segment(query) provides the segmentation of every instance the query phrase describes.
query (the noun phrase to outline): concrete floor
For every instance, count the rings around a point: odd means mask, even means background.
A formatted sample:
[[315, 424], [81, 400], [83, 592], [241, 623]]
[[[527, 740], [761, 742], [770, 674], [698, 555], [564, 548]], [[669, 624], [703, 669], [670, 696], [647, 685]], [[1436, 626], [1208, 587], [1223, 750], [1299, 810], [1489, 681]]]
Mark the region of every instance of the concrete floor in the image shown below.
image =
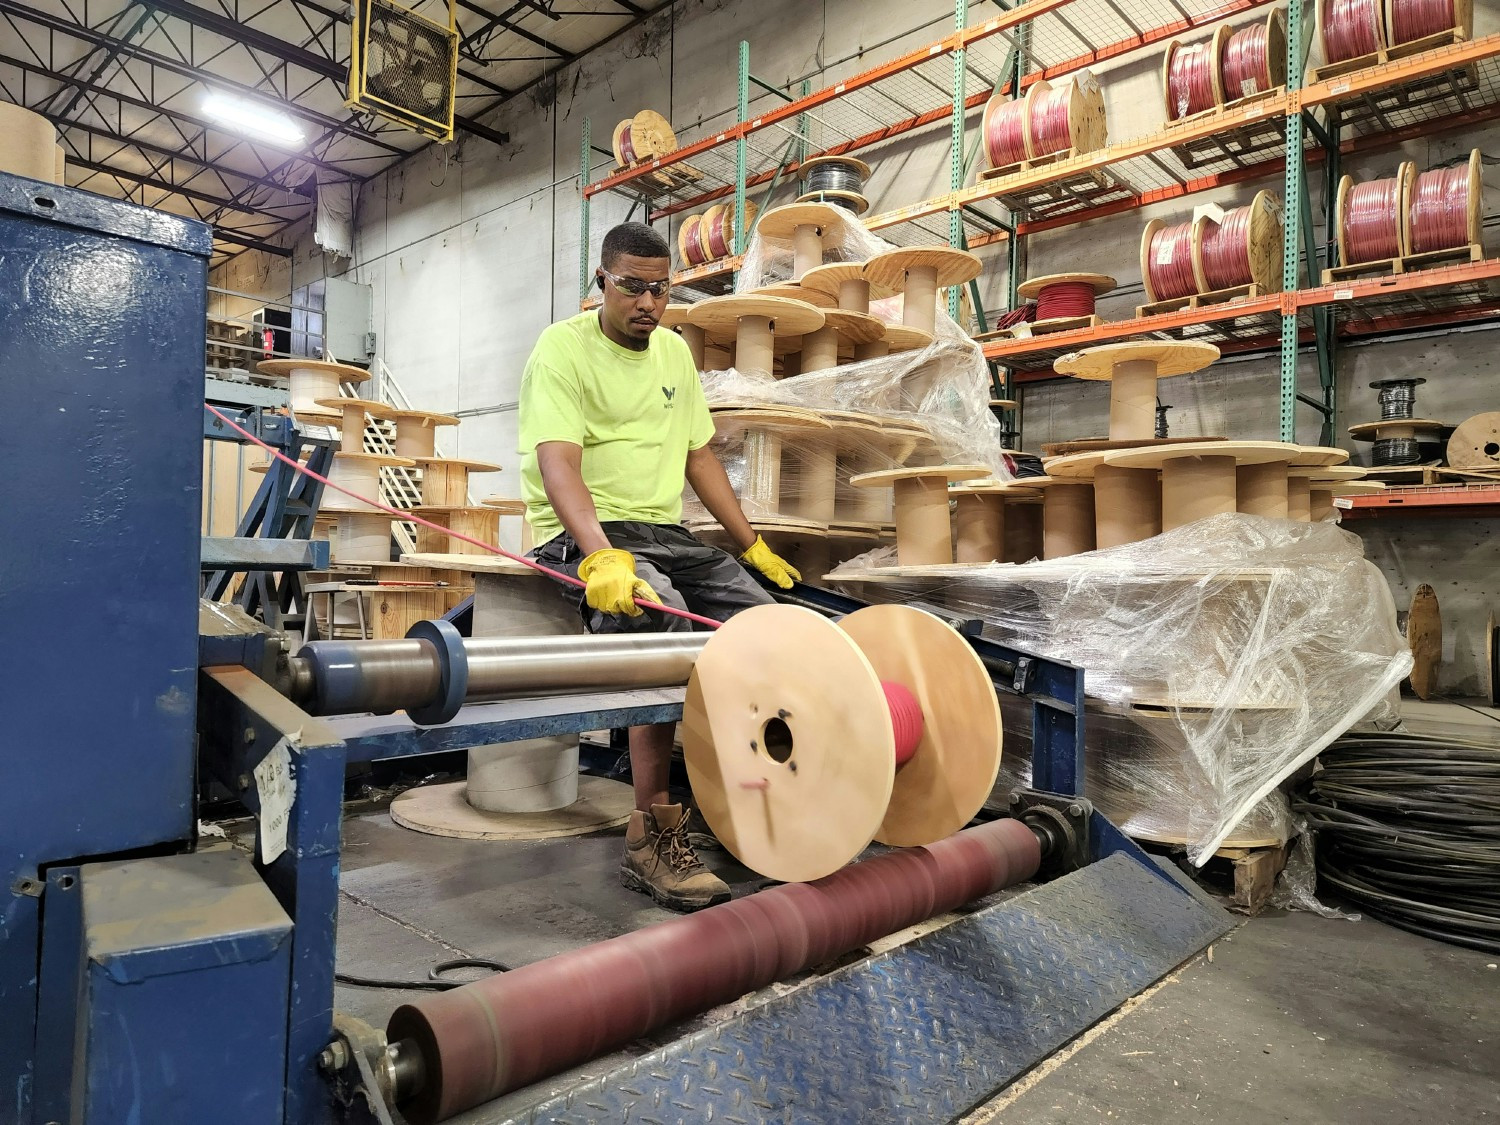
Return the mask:
[[[1095, 1120], [1160, 1125], [1178, 1122], [1437, 1123], [1500, 1120], [1500, 976], [1494, 957], [1440, 944], [1370, 921], [1332, 921], [1305, 914], [1271, 913], [1248, 921], [1214, 946], [1212, 963], [1202, 955], [1049, 1059], [970, 1117], [969, 1122], [1075, 1123]], [[381, 978], [421, 979], [434, 962], [460, 956], [489, 957], [513, 966], [669, 917], [643, 897], [622, 889], [616, 875], [622, 832], [523, 844], [478, 843], [419, 835], [394, 825], [383, 811], [373, 809], [346, 820], [339, 947], [339, 971]], [[461, 1125], [487, 1124], [654, 1045], [646, 1042], [462, 1116]], [[339, 986], [338, 1006], [381, 1027], [391, 1010], [414, 993]], [[743, 892], [754, 888], [751, 875], [729, 866], [723, 872]], [[691, 1024], [689, 1031], [726, 1014], [721, 1010]]]

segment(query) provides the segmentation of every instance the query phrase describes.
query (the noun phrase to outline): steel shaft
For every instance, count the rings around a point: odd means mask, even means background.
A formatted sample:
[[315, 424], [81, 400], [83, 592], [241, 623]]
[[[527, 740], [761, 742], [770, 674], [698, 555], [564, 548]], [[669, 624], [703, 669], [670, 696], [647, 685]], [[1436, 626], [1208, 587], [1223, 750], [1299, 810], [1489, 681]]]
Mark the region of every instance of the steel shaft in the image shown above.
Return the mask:
[[787, 884], [403, 1005], [394, 1012], [386, 1030], [391, 1043], [413, 1048], [422, 1061], [412, 1068], [412, 1084], [396, 1094], [399, 1107], [413, 1125], [437, 1122], [674, 1023], [1034, 875], [1042, 859], [1038, 836], [1021, 820], [999, 820], [969, 829], [926, 847], [892, 852], [848, 867], [815, 882]]

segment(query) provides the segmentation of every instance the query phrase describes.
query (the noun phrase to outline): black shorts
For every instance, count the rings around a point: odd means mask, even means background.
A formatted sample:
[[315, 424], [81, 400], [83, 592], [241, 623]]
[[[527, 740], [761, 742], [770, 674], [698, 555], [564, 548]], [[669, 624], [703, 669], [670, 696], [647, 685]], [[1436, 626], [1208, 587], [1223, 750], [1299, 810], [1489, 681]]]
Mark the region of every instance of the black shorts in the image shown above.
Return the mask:
[[[774, 600], [738, 561], [724, 551], [702, 543], [680, 525], [660, 525], [630, 521], [613, 521], [600, 524], [612, 547], [630, 552], [636, 559], [636, 575], [650, 585], [664, 604], [723, 622], [742, 610]], [[606, 614], [588, 607], [582, 589], [560, 583], [561, 593], [578, 606], [586, 630], [592, 633], [689, 631], [701, 627], [681, 617], [645, 610], [639, 617]], [[576, 578], [584, 554], [566, 531], [530, 553], [531, 559]]]

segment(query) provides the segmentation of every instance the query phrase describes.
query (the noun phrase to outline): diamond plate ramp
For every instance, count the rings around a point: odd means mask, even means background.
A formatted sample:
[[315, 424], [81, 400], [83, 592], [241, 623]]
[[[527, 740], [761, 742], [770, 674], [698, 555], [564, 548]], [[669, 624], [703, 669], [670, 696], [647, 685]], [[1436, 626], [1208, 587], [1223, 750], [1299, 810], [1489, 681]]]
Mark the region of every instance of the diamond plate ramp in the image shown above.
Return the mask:
[[1229, 914], [1173, 887], [1123, 854], [1114, 856], [872, 958], [858, 962], [536, 1105], [509, 1119], [510, 1125], [553, 1125], [577, 1123], [781, 1125], [892, 1125], [953, 1120], [992, 1097], [995, 1092], [1232, 927]]

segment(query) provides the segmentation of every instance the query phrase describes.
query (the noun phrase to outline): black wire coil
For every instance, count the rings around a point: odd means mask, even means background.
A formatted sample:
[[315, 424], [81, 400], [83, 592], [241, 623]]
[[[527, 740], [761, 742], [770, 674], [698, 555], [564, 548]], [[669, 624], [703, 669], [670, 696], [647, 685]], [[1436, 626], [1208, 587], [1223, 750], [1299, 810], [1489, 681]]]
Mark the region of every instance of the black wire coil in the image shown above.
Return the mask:
[[1421, 463], [1423, 457], [1420, 444], [1415, 438], [1404, 437], [1400, 438], [1378, 438], [1374, 441], [1371, 460], [1374, 466], [1401, 466]]
[[1317, 868], [1323, 883], [1351, 899], [1374, 916], [1396, 926], [1443, 941], [1490, 952], [1500, 952], [1500, 747], [1475, 740], [1406, 734], [1342, 737], [1320, 755], [1321, 770], [1300, 788], [1292, 806], [1317, 834]]
[[1402, 378], [1376, 381], [1369, 385], [1377, 390], [1382, 422], [1415, 418], [1416, 387], [1426, 382], [1425, 378]]

